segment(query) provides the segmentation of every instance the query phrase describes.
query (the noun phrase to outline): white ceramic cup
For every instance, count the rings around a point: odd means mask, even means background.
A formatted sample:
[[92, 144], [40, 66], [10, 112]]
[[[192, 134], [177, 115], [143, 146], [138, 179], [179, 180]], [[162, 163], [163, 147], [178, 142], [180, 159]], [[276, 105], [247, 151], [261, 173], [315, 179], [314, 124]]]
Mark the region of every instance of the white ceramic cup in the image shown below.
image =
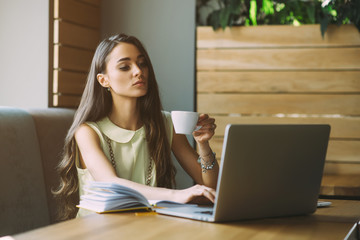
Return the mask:
[[199, 115], [197, 112], [183, 111], [172, 111], [171, 114], [172, 119], [176, 134], [192, 134], [193, 131], [198, 129], [196, 125], [198, 121]]

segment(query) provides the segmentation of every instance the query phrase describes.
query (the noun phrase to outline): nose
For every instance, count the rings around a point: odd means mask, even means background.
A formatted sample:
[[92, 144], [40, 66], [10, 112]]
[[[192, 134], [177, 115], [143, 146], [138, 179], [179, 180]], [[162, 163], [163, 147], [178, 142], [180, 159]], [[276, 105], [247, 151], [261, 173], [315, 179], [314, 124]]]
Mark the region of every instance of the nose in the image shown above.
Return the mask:
[[133, 73], [134, 77], [138, 77], [141, 76], [142, 72], [142, 71], [141, 67], [137, 64], [135, 64], [133, 69], [134, 69]]

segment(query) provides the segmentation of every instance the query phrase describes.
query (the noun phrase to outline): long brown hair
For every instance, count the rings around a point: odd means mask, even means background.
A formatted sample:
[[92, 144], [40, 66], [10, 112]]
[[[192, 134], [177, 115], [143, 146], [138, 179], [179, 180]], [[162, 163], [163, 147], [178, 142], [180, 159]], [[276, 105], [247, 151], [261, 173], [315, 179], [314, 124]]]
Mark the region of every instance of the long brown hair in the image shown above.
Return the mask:
[[64, 204], [59, 212], [59, 219], [64, 220], [75, 217], [77, 210], [75, 206], [79, 198], [78, 193], [79, 184], [75, 162], [76, 143], [74, 137], [76, 131], [80, 125], [87, 121], [96, 122], [109, 114], [112, 106], [112, 98], [110, 93], [103, 87], [99, 83], [96, 77], [98, 73], [104, 73], [106, 68], [107, 61], [107, 57], [114, 47], [123, 42], [133, 44], [145, 57], [149, 72], [149, 81], [147, 94], [139, 98], [141, 119], [144, 124], [146, 133], [146, 138], [150, 155], [154, 161], [156, 168], [156, 182], [158, 187], [172, 188], [175, 184], [175, 177], [176, 171], [171, 160], [171, 151], [169, 141], [167, 137], [165, 125], [162, 113], [162, 107], [160, 99], [158, 87], [151, 62], [146, 50], [142, 44], [136, 37], [123, 34], [118, 34], [103, 40], [98, 46], [93, 57], [88, 76], [86, 85], [82, 96], [80, 104], [75, 114], [73, 123], [65, 139], [63, 158], [57, 167], [60, 174], [60, 184], [58, 189], [54, 193]]

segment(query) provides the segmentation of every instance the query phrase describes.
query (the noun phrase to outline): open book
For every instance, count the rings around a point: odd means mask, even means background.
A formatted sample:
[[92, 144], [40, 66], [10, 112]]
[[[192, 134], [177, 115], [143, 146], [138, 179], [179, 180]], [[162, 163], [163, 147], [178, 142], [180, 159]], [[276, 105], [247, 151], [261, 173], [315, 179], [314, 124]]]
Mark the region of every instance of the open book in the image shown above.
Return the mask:
[[154, 209], [154, 207], [173, 207], [178, 206], [184, 204], [168, 201], [147, 200], [142, 194], [135, 190], [124, 186], [119, 184], [106, 182], [91, 182], [83, 187], [86, 193], [86, 194], [81, 196], [79, 205], [76, 207], [82, 208], [93, 211], [98, 213], [115, 212], [137, 210], [146, 210], [150, 211]]

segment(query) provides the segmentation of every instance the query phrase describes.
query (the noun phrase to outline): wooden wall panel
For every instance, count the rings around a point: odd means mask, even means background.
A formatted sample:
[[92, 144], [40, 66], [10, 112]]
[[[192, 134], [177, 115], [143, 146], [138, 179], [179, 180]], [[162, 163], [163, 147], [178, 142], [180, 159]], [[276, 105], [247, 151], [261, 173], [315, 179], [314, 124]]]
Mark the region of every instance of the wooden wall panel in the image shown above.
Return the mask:
[[358, 45], [360, 41], [360, 37], [357, 28], [352, 25], [347, 25], [339, 27], [334, 25], [330, 25], [327, 30], [323, 39], [320, 33], [320, 26], [307, 25], [303, 25], [300, 27], [291, 27], [283, 25], [269, 25], [265, 26], [257, 26], [255, 32], [252, 27], [248, 28], [242, 27], [227, 28], [223, 31], [217, 31], [215, 35], [211, 27], [201, 27], [197, 28], [197, 46], [200, 48], [259, 48], [257, 47], [266, 48], [303, 47], [340, 47]]
[[100, 7], [101, 4], [101, 0], [79, 0], [77, 1], [85, 3], [98, 7]]
[[65, 46], [69, 46], [87, 49], [93, 51], [99, 43], [99, 31], [95, 29], [90, 28], [86, 28], [82, 26], [77, 25], [62, 21], [56, 19], [54, 24], [58, 24], [58, 34], [59, 38], [54, 40], [54, 44], [61, 44]]
[[331, 124], [331, 132], [325, 168], [326, 176], [330, 174], [346, 175], [353, 174], [360, 175], [360, 34], [353, 25], [338, 26], [330, 26], [323, 40], [321, 36], [319, 25], [306, 25], [299, 27], [281, 26], [234, 27], [214, 32], [211, 27], [197, 27], [197, 111], [208, 113], [215, 118], [218, 126], [214, 137], [211, 142], [214, 151], [220, 159], [225, 128], [227, 123], [250, 124]]
[[229, 114], [233, 113], [248, 114], [277, 114], [281, 113], [288, 114], [331, 114], [354, 115], [360, 115], [360, 94], [346, 94], [342, 95], [338, 94], [274, 94], [203, 94], [198, 93], [198, 111], [214, 114]]
[[87, 76], [85, 73], [71, 72], [58, 70], [54, 70], [54, 85], [53, 92], [56, 93], [63, 93], [79, 95], [79, 93], [82, 93], [84, 89]]
[[[326, 158], [327, 163], [337, 163], [346, 164], [347, 167], [349, 163], [355, 164], [359, 164], [360, 152], [360, 141], [354, 140], [355, 141], [341, 140], [335, 140], [331, 139], [329, 142], [328, 150]], [[213, 151], [217, 153], [217, 159], [220, 160], [222, 152], [223, 142], [223, 137], [214, 137], [210, 142]]]
[[360, 155], [360, 141], [356, 140], [350, 141], [352, 140], [330, 140], [329, 143], [327, 155], [327, 159], [328, 161], [337, 162], [358, 163], [359, 163]]
[[[291, 93], [360, 93], [360, 71], [338, 71], [330, 70], [328, 71], [219, 71], [197, 71], [197, 89], [198, 93], [229, 93], [236, 92], [251, 93], [258, 92]], [[272, 80], [276, 78], [276, 82]]]
[[[360, 170], [360, 164], [356, 163], [339, 163], [329, 162], [325, 164], [325, 168], [324, 171], [326, 174], [327, 175], [331, 176], [336, 175], [340, 176], [343, 175], [348, 176], [350, 175], [357, 176], [357, 180], [358, 179]], [[357, 182], [354, 183], [358, 185], [359, 183]]]
[[54, 68], [65, 70], [84, 72], [87, 72], [90, 67], [90, 65], [93, 55], [93, 51], [90, 51], [77, 48], [73, 48], [64, 46], [56, 46], [54, 47], [59, 47], [59, 64], [57, 67], [55, 64]]
[[360, 48], [354, 48], [349, 47], [345, 48], [295, 48], [273, 49], [199, 49], [197, 52], [197, 66], [198, 70], [281, 70], [324, 70], [328, 69], [337, 70], [360, 70], [358, 59], [360, 55]]
[[73, 0], [55, 0], [55, 10], [54, 15], [55, 19], [59, 19], [92, 28], [100, 29], [101, 19], [101, 13], [99, 10], [101, 6], [96, 6], [88, 4], [84, 2]]
[[74, 106], [78, 106], [80, 102], [81, 97], [77, 96], [65, 95], [56, 95], [56, 93], [53, 97], [54, 99], [54, 103], [58, 106], [65, 108], [73, 108]]
[[52, 77], [49, 82], [49, 89], [51, 92], [49, 100], [49, 105], [53, 107], [68, 107], [75, 108], [77, 107], [86, 82], [86, 78], [92, 59], [94, 53], [97, 46], [100, 41], [100, 34], [101, 0], [54, 0], [53, 5], [54, 10], [53, 27], [53, 65], [51, 69]]
[[294, 115], [266, 116], [255, 116], [257, 115], [249, 116], [243, 116], [239, 115], [231, 116], [226, 115], [224, 116], [220, 115], [216, 115], [216, 119], [217, 129], [216, 127], [215, 135], [219, 137], [223, 137], [224, 135], [226, 125], [230, 123], [237, 124], [329, 124], [331, 127], [330, 137], [334, 139], [343, 139], [356, 140], [360, 139], [360, 117], [346, 117], [336, 116], [338, 117], [331, 116], [327, 117], [318, 115]]
[[[333, 174], [335, 175], [328, 175], [323, 177], [323, 180], [321, 188], [321, 192], [325, 195], [346, 196], [351, 196], [355, 197], [360, 196], [360, 189], [358, 188], [359, 176], [355, 174], [349, 175], [351, 174], [343, 175], [337, 175]], [[359, 170], [357, 165], [354, 165], [354, 170]], [[337, 168], [334, 165], [330, 167], [334, 167]]]

